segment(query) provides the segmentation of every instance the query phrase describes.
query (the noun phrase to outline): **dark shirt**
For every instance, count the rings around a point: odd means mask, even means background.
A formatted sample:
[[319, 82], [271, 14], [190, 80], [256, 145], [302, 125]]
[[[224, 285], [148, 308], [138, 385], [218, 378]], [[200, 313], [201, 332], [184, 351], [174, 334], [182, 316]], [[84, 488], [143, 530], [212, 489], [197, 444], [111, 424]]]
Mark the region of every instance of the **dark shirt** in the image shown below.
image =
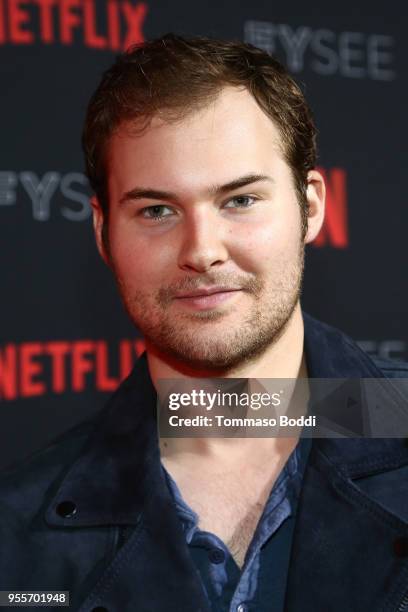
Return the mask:
[[222, 540], [212, 533], [200, 530], [198, 526], [198, 515], [185, 503], [175, 482], [163, 467], [185, 535], [192, 558], [198, 570], [209, 601], [214, 612], [282, 612], [285, 592], [296, 509], [311, 443], [310, 439], [302, 438], [288, 459], [270, 493], [248, 549], [242, 571], [236, 564], [229, 550]]

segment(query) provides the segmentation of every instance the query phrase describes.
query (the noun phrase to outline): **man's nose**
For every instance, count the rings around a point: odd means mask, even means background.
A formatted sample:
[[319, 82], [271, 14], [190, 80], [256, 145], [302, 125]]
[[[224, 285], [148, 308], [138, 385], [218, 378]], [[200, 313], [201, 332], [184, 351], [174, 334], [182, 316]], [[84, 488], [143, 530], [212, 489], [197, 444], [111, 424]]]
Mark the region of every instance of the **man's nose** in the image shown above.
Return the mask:
[[223, 264], [228, 258], [228, 252], [225, 243], [225, 234], [223, 224], [215, 215], [203, 210], [198, 212], [184, 224], [182, 242], [179, 254], [178, 264], [181, 269], [188, 271], [204, 272], [208, 270], [213, 266]]

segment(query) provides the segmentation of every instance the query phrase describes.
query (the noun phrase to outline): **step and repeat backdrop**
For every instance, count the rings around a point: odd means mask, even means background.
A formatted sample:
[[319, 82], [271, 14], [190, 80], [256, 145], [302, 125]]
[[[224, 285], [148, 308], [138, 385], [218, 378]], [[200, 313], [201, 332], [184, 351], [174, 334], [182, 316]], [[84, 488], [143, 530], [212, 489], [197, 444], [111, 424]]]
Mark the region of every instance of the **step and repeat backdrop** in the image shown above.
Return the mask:
[[327, 181], [328, 194], [326, 222], [316, 242], [307, 248], [303, 309], [348, 333], [371, 353], [402, 360], [408, 359], [407, 231], [408, 227], [407, 154], [407, 56], [406, 18], [377, 13], [382, 16], [323, 17], [325, 5], [321, 0], [306, 14], [303, 2], [242, 1], [194, 2], [183, 0], [0, 0], [1, 147], [0, 152], [0, 251], [1, 273], [0, 359], [0, 467], [28, 454], [56, 435], [101, 408], [143, 349], [143, 340], [124, 314], [111, 276], [98, 257], [94, 243], [89, 202], [90, 189], [84, 173], [80, 136], [87, 103], [103, 72], [127, 45], [170, 32], [240, 39], [252, 43], [281, 59], [303, 86], [319, 127], [319, 166]]

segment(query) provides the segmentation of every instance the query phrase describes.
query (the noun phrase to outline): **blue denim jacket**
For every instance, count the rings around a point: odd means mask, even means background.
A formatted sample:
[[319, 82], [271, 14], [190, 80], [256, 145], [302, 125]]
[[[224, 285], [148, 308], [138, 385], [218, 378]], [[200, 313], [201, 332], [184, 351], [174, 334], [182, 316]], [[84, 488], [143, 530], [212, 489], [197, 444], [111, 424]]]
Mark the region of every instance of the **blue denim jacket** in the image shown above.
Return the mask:
[[[70, 590], [70, 612], [211, 612], [208, 600], [189, 550], [161, 465], [155, 414], [155, 393], [144, 356], [101, 413], [65, 434], [49, 447], [0, 478], [0, 590]], [[314, 439], [305, 471], [294, 529], [284, 606], [286, 612], [400, 612], [408, 608], [408, 447], [403, 439], [355, 439]], [[304, 314], [306, 359], [310, 376], [318, 378], [408, 377], [408, 365], [373, 360], [344, 334]], [[390, 383], [377, 404], [384, 418], [398, 401]]]

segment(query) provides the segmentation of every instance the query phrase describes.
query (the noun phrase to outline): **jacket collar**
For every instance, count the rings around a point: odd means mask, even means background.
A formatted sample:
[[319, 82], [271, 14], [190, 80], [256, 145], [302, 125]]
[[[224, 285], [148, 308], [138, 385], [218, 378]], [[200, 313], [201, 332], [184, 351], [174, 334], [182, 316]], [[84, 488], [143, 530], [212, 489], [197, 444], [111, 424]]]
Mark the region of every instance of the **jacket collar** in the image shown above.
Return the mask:
[[[150, 378], [146, 357], [144, 354], [137, 362], [133, 371], [116, 392], [98, 419], [95, 428], [79, 457], [66, 474], [46, 512], [46, 521], [52, 526], [76, 527], [91, 525], [134, 524], [138, 522], [143, 509], [168, 505], [170, 497], [161, 466], [156, 419], [156, 393]], [[304, 313], [306, 358], [310, 378], [346, 378], [383, 377], [382, 373], [370, 358], [351, 340], [339, 331], [314, 319]], [[408, 455], [400, 440], [388, 440], [386, 444], [381, 440], [347, 440], [317, 439], [312, 444], [340, 466], [357, 466], [364, 473], [364, 462], [368, 466], [383, 458], [393, 465], [399, 464]], [[76, 507], [76, 513], [70, 517], [61, 516], [58, 512], [61, 502], [72, 501]], [[395, 401], [391, 394], [390, 401]]]
[[[304, 346], [312, 393], [318, 400], [320, 388], [318, 384], [313, 385], [316, 379], [345, 379], [342, 387], [330, 398], [331, 404], [325, 399], [324, 406], [326, 412], [329, 405], [333, 412], [350, 410], [359, 415], [352, 419], [354, 425], [364, 421], [368, 414], [368, 407], [361, 391], [360, 379], [380, 379], [376, 385], [376, 405], [381, 409], [381, 418], [387, 419], [387, 414], [406, 414], [406, 402], [392, 383], [376, 365], [372, 358], [344, 333], [303, 313], [305, 332]], [[393, 438], [370, 438], [358, 437], [358, 430], [355, 437], [341, 438], [317, 438], [313, 440], [311, 460], [317, 452], [323, 453], [334, 467], [340, 470], [347, 477], [362, 477], [383, 469], [393, 469], [408, 463], [408, 449], [405, 440]]]
[[304, 346], [308, 371], [310, 378], [342, 378], [346, 379], [361, 378], [382, 378], [383, 374], [370, 357], [350, 338], [339, 330], [315, 319], [306, 313], [302, 312], [304, 323]]

